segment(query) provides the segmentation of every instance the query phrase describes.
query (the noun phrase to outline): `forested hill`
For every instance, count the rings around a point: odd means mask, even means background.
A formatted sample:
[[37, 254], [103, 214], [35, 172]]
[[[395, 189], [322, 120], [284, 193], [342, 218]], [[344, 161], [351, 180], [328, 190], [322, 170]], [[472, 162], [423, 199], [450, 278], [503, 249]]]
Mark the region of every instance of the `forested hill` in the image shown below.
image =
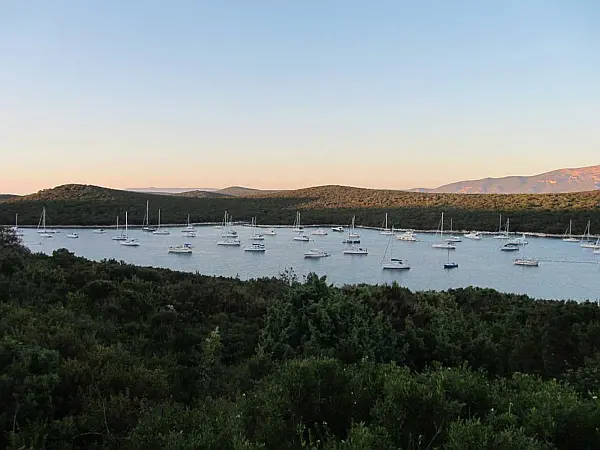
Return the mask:
[[192, 449], [355, 450], [431, 449], [596, 450], [600, 447], [600, 308], [594, 303], [539, 301], [486, 289], [458, 289], [445, 292], [413, 292], [398, 286], [349, 286], [336, 289], [314, 275], [299, 283], [290, 272], [281, 278], [246, 281], [138, 267], [115, 261], [91, 262], [60, 249], [50, 257], [25, 251], [5, 228], [0, 233], [0, 449]]
[[175, 195], [161, 195], [118, 190], [82, 185], [66, 185], [27, 196], [8, 199], [0, 203], [0, 224], [13, 224], [16, 212], [22, 225], [34, 225], [38, 223], [42, 208], [47, 207], [47, 225], [110, 225], [115, 223], [117, 215], [123, 220], [126, 210], [129, 214], [129, 221], [132, 226], [141, 225], [146, 209], [146, 202], [150, 201], [150, 221], [155, 224], [160, 208], [163, 223], [184, 223], [189, 213], [192, 222], [221, 222], [225, 209], [237, 220], [249, 221], [256, 215], [259, 224], [292, 224], [297, 210], [302, 211], [302, 224], [348, 224], [354, 214], [358, 225], [381, 226], [386, 212], [389, 216], [389, 222], [397, 228], [436, 229], [442, 210], [452, 219], [455, 229], [497, 231], [499, 214], [511, 218], [511, 230], [556, 233], [563, 233], [573, 219], [573, 233], [582, 233], [589, 219], [592, 223], [592, 230], [600, 230], [600, 191], [564, 194], [526, 194], [504, 195], [429, 194], [401, 191], [364, 189], [341, 186], [327, 186], [271, 193], [253, 193], [248, 197], [229, 196], [217, 193], [202, 193], [201, 198], [194, 194], [190, 197]]
[[503, 210], [537, 210], [596, 209], [600, 208], [600, 191], [595, 191], [560, 194], [455, 194], [448, 193], [436, 194], [391, 190], [369, 189], [335, 185], [328, 185], [289, 191], [282, 191], [273, 193], [257, 194], [263, 198], [295, 198], [305, 200], [303, 206], [310, 209], [331, 208], [388, 208], [411, 207], [447, 207], [453, 209], [478, 210], [488, 210], [492, 209]]
[[9, 194], [0, 194], [0, 202], [5, 201], [9, 199], [13, 199], [18, 197], [17, 195]]

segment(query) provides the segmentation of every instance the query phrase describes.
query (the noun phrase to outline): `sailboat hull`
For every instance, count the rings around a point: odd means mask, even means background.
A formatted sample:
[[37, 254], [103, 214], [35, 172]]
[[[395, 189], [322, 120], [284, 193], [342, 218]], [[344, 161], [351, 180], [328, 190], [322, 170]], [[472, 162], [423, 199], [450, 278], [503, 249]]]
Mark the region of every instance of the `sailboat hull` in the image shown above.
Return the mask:
[[409, 270], [410, 266], [406, 264], [401, 263], [397, 264], [391, 263], [387, 263], [382, 265], [382, 269], [385, 270]]

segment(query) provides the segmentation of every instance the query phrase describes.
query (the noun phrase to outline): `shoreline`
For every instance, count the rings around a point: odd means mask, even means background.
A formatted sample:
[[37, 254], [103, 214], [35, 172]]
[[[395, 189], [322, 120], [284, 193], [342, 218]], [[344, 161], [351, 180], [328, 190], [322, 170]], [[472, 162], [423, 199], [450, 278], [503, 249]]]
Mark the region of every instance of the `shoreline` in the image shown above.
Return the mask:
[[[95, 225], [57, 225], [45, 227], [48, 229], [66, 230], [75, 229], [92, 229], [115, 230], [117, 229], [116, 225], [101, 226]], [[538, 232], [509, 232], [509, 236], [517, 236], [542, 237], [555, 239], [564, 237], [564, 234], [554, 234]], [[450, 234], [463, 235], [468, 233], [474, 231], [486, 236], [494, 236], [504, 234], [496, 231], [458, 230], [454, 230]], [[399, 228], [393, 230], [396, 232], [412, 231], [416, 233], [427, 234], [436, 234], [440, 230], [424, 230]], [[346, 230], [348, 226], [332, 224], [321, 224], [317, 225], [306, 225], [302, 228], [328, 228], [341, 226]], [[216, 226], [222, 226], [221, 222], [201, 222], [199, 223], [192, 223], [189, 225], [201, 227]], [[266, 229], [273, 228], [277, 229], [292, 228], [292, 225], [257, 225], [257, 228]], [[181, 224], [161, 224], [161, 228], [183, 228], [187, 226], [186, 222]], [[354, 228], [378, 231], [383, 231], [384, 227], [359, 226]], [[18, 229], [37, 229], [38, 225], [22, 225]], [[234, 222], [233, 225], [248, 227], [250, 226], [250, 222]], [[142, 229], [143, 225], [129, 225], [128, 229]], [[588, 235], [591, 240], [600, 239], [600, 235]], [[14, 225], [0, 225], [0, 229], [4, 227], [14, 228]], [[581, 239], [582, 235], [573, 235], [573, 237]], [[121, 229], [125, 227], [118, 227]]]

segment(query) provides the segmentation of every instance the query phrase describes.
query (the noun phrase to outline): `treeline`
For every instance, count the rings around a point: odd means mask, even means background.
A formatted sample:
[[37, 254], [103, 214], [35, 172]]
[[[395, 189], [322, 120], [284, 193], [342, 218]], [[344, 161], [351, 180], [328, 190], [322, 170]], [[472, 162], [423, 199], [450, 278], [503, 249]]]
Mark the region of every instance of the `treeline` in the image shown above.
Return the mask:
[[291, 271], [278, 278], [246, 281], [132, 266], [118, 261], [91, 262], [60, 249], [51, 256], [32, 254], [20, 247], [15, 237], [3, 229], [0, 240], [0, 448], [19, 449], [409, 449], [600, 449], [600, 306], [591, 302], [536, 301], [526, 297], [473, 288], [436, 292], [412, 292], [397, 285], [333, 287], [313, 274], [301, 283]]
[[[347, 225], [356, 214], [356, 225], [379, 227], [383, 225], [385, 213], [388, 213], [388, 223], [398, 228], [435, 229], [439, 226], [440, 215], [443, 211], [447, 220], [452, 219], [454, 230], [498, 231], [499, 215], [502, 214], [503, 222], [510, 216], [510, 230], [517, 232], [541, 232], [557, 234], [564, 233], [572, 219], [574, 234], [582, 234], [590, 219], [592, 232], [600, 231], [600, 212], [593, 210], [468, 210], [449, 207], [409, 207], [384, 209], [372, 208], [343, 208], [307, 209], [301, 200], [280, 198], [248, 198], [204, 199], [158, 196], [151, 196], [150, 207], [150, 224], [157, 224], [159, 207], [161, 211], [162, 224], [182, 224], [186, 222], [188, 213], [193, 223], [221, 222], [226, 209], [235, 221], [249, 221], [256, 216], [259, 224], [280, 225], [292, 225], [297, 210], [301, 211], [301, 220], [304, 225], [320, 224]], [[37, 225], [40, 219], [42, 208], [47, 207], [47, 226], [63, 225], [74, 226], [114, 226], [118, 215], [122, 226], [127, 210], [130, 226], [141, 226], [145, 213], [145, 200], [132, 203], [122, 200], [109, 202], [87, 201], [25, 201], [0, 203], [0, 224], [14, 224], [16, 213], [20, 225]]]
[[235, 220], [249, 221], [256, 216], [259, 224], [292, 225], [297, 210], [301, 211], [303, 224], [329, 224], [342, 225], [350, 223], [352, 216], [356, 214], [358, 226], [382, 226], [385, 213], [389, 215], [389, 224], [399, 228], [436, 229], [442, 212], [453, 219], [454, 229], [492, 231], [498, 230], [499, 216], [510, 217], [512, 231], [529, 232], [564, 233], [572, 219], [574, 233], [582, 234], [589, 219], [593, 230], [600, 230], [600, 191], [566, 194], [516, 195], [493, 195], [429, 194], [410, 192], [363, 189], [340, 186], [327, 186], [244, 197], [189, 198], [182, 196], [149, 194], [82, 185], [65, 185], [25, 197], [0, 201], [0, 224], [13, 224], [18, 212], [21, 225], [34, 225], [38, 223], [43, 206], [47, 208], [47, 225], [91, 226], [96, 225], [109, 226], [115, 224], [118, 215], [122, 221], [127, 210], [131, 226], [141, 225], [146, 211], [146, 201], [150, 202], [150, 223], [157, 224], [159, 208], [163, 223], [185, 223], [188, 213], [192, 222], [220, 222], [226, 209]]

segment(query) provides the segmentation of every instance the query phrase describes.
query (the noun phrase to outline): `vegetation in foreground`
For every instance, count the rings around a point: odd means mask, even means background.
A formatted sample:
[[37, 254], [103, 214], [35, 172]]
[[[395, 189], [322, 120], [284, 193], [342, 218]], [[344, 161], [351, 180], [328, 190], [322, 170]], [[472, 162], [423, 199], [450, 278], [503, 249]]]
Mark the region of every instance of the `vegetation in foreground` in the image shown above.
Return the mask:
[[96, 225], [109, 226], [115, 224], [118, 215], [122, 221], [128, 210], [130, 226], [141, 225], [146, 211], [146, 202], [150, 201], [150, 222], [156, 224], [160, 208], [163, 223], [185, 223], [188, 214], [194, 223], [220, 222], [226, 209], [235, 220], [249, 221], [256, 216], [259, 224], [292, 225], [297, 210], [302, 211], [302, 224], [349, 224], [354, 214], [358, 225], [381, 227], [385, 216], [388, 212], [389, 224], [398, 228], [437, 229], [442, 210], [448, 219], [452, 218], [455, 230], [498, 231], [499, 213], [505, 218], [510, 217], [511, 230], [518, 232], [541, 232], [563, 234], [573, 220], [573, 233], [582, 234], [589, 219], [593, 230], [600, 230], [600, 191], [565, 194], [523, 194], [519, 195], [469, 194], [430, 194], [411, 192], [362, 189], [339, 186], [325, 186], [294, 191], [286, 191], [241, 197], [229, 197], [219, 194], [204, 198], [191, 198], [175, 195], [162, 195], [123, 191], [83, 185], [67, 185], [28, 196], [8, 199], [0, 202], [0, 224], [13, 224], [17, 213], [21, 225], [37, 225], [43, 207], [47, 207], [47, 225], [91, 226]]
[[413, 292], [398, 286], [351, 286], [335, 288], [313, 274], [300, 283], [289, 272], [280, 279], [238, 280], [138, 267], [115, 261], [91, 262], [60, 249], [51, 257], [27, 252], [6, 229], [0, 234], [0, 449], [457, 449], [600, 449], [600, 308], [594, 303], [543, 301], [474, 288], [435, 292]]

